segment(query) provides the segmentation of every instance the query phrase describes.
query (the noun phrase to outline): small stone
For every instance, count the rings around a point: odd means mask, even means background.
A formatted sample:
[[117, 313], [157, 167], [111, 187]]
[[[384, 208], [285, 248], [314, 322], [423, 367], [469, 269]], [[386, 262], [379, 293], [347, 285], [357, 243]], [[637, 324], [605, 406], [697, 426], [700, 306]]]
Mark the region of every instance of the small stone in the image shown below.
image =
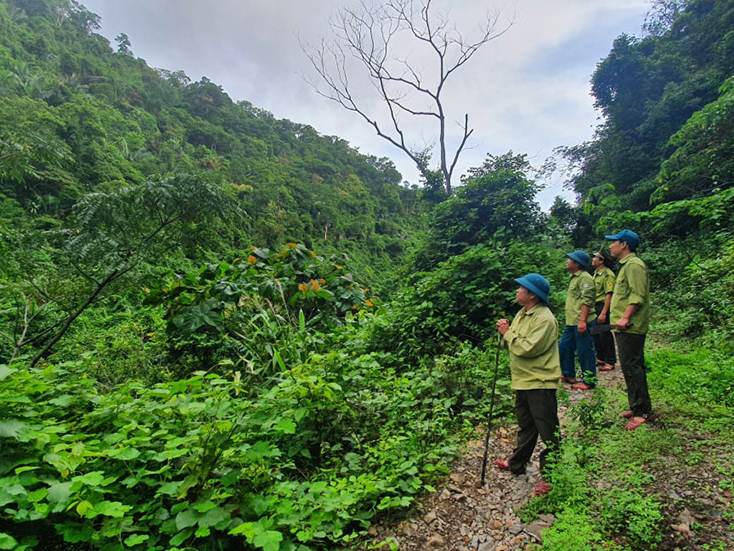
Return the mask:
[[514, 535], [518, 535], [523, 529], [523, 525], [520, 523], [510, 526], [508, 529], [509, 532]]
[[525, 527], [524, 530], [527, 533], [533, 536], [540, 541], [540, 535], [542, 531], [551, 525], [547, 523], [539, 520], [536, 520]]
[[444, 489], [441, 493], [439, 497], [440, 501], [444, 501], [451, 498], [451, 493], [446, 489]]
[[423, 518], [423, 519], [425, 523], [430, 525], [437, 517], [437, 513], [434, 511], [430, 511], [430, 512], [426, 514]]
[[439, 547], [444, 545], [445, 543], [443, 537], [438, 534], [434, 534], [428, 539], [427, 544], [430, 547]]
[[369, 527], [368, 531], [368, 535], [372, 537], [376, 537], [378, 535], [378, 531], [376, 527], [373, 525]]

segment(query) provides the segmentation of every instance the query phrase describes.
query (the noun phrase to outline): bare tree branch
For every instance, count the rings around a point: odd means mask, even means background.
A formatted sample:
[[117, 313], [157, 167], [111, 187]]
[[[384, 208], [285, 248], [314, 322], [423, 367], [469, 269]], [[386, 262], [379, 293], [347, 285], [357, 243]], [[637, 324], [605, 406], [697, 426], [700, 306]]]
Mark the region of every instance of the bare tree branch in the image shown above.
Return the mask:
[[[405, 126], [399, 115], [421, 117], [429, 121], [435, 120], [440, 170], [446, 192], [451, 194], [453, 173], [459, 158], [473, 132], [469, 125], [469, 114], [464, 114], [460, 144], [452, 152], [448, 151], [449, 137], [446, 126], [446, 111], [442, 95], [451, 76], [471, 60], [484, 45], [501, 36], [512, 26], [512, 21], [498, 30], [499, 12], [488, 13], [476, 38], [468, 39], [452, 24], [448, 15], [434, 13], [433, 0], [388, 0], [376, 5], [363, 0], [356, 8], [343, 8], [330, 21], [332, 37], [328, 42], [325, 38], [318, 47], [301, 42], [301, 47], [319, 78], [321, 86], [307, 81], [319, 95], [337, 103], [347, 110], [357, 114], [381, 137], [403, 152], [414, 162], [424, 178], [428, 179], [431, 172], [427, 162], [433, 147], [423, 151], [411, 146], [405, 134]], [[427, 52], [430, 57], [430, 73], [427, 79], [415, 60], [395, 52], [407, 48]], [[364, 105], [361, 93], [365, 80], [370, 82], [384, 109], [381, 114]], [[357, 81], [349, 78], [358, 75]]]

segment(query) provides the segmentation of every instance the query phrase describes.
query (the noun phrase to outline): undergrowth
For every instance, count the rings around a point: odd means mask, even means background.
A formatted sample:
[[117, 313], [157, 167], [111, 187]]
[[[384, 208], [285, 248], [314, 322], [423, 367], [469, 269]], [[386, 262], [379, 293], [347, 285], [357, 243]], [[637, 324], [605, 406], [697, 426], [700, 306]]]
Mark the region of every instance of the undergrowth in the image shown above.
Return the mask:
[[[640, 551], [692, 544], [670, 527], [685, 506], [694, 510], [698, 505], [696, 501], [673, 500], [668, 494], [675, 495], [676, 474], [689, 472], [693, 468], [703, 468], [708, 473], [716, 473], [718, 488], [705, 487], [701, 490], [721, 496], [721, 517], [731, 519], [731, 500], [724, 497], [727, 488], [732, 488], [732, 472], [721, 466], [731, 464], [734, 454], [731, 424], [732, 407], [730, 390], [734, 371], [731, 358], [712, 350], [677, 351], [669, 349], [655, 349], [648, 354], [649, 380], [654, 408], [661, 418], [658, 422], [632, 432], [624, 431], [619, 413], [627, 408], [624, 387], [599, 387], [588, 397], [571, 406], [565, 426], [560, 458], [553, 466], [549, 477], [553, 490], [547, 495], [533, 500], [518, 513], [526, 523], [540, 514], [553, 514], [558, 520], [543, 532], [541, 549], [563, 551], [603, 549]], [[703, 523], [694, 526], [694, 540], [703, 549], [723, 549], [732, 544], [721, 531]], [[561, 400], [568, 400], [568, 394], [561, 390]], [[686, 489], [677, 488], [682, 495]]]

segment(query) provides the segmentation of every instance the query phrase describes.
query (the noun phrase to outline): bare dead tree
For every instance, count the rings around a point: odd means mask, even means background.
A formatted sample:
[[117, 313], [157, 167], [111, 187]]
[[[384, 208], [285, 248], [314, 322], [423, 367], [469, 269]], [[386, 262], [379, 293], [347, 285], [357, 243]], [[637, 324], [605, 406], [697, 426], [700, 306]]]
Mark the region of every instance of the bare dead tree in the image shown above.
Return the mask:
[[[321, 86], [312, 84], [316, 92], [358, 115], [374, 128], [378, 135], [405, 153], [414, 163], [427, 182], [432, 174], [427, 164], [434, 145], [416, 148], [409, 143], [401, 116], [431, 119], [435, 123], [440, 159], [440, 171], [447, 194], [452, 192], [452, 176], [459, 157], [473, 132], [467, 112], [459, 123], [461, 136], [455, 150], [449, 151], [446, 108], [443, 95], [448, 80], [474, 56], [481, 47], [505, 33], [511, 27], [512, 21], [498, 30], [499, 12], [488, 13], [480, 25], [477, 38], [466, 39], [445, 14], [436, 14], [431, 0], [386, 0], [377, 6], [363, 0], [357, 8], [342, 8], [330, 21], [332, 37], [316, 46], [301, 42], [301, 46], [320, 78]], [[373, 113], [365, 105], [360, 88], [366, 75], [385, 109], [382, 113]], [[426, 76], [415, 57], [423, 54], [430, 58], [430, 66]], [[361, 80], [355, 81], [350, 77], [359, 74]]]

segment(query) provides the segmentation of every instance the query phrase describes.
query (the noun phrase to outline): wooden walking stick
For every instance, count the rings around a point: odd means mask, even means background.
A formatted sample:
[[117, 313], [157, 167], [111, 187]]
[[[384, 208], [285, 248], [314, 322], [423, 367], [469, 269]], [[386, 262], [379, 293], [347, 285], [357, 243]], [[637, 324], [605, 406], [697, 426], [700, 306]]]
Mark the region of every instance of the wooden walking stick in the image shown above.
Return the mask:
[[499, 357], [502, 340], [502, 335], [498, 333], [498, 339], [495, 360], [495, 365], [490, 402], [490, 408], [486, 433], [482, 466], [480, 487], [483, 487], [485, 483], [485, 479], [488, 455], [488, 451], [489, 441], [493, 416], [493, 411], [496, 385], [498, 374]]

